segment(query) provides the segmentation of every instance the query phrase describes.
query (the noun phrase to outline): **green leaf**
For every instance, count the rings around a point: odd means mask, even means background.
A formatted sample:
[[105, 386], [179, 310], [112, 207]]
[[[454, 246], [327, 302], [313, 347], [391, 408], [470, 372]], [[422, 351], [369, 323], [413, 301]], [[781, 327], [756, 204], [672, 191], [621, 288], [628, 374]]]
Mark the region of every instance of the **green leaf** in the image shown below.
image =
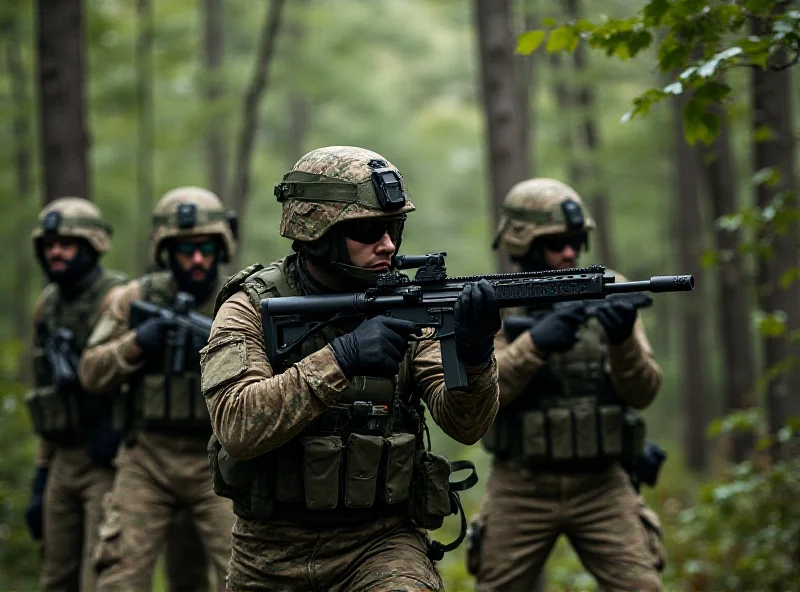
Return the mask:
[[540, 46], [547, 36], [547, 32], [543, 30], [536, 30], [534, 31], [530, 31], [520, 34], [517, 39], [517, 43], [516, 54], [528, 55], [534, 52]]
[[547, 53], [554, 53], [562, 51], [570, 51], [574, 50], [579, 39], [571, 27], [563, 26], [551, 31], [547, 41], [546, 48]]
[[771, 314], [767, 314], [757, 310], [754, 314], [754, 318], [756, 322], [756, 328], [759, 334], [765, 337], [777, 338], [783, 336], [786, 332], [787, 315], [781, 310]]
[[782, 273], [779, 279], [779, 284], [783, 290], [787, 288], [800, 278], [800, 268], [794, 267], [796, 268], [789, 269]]
[[597, 25], [586, 19], [581, 19], [576, 22], [573, 28], [577, 31], [581, 33], [587, 33], [596, 29], [597, 29]]
[[726, 84], [711, 80], [704, 80], [695, 90], [695, 94], [694, 95], [697, 100], [703, 102], [721, 102], [725, 100], [732, 91], [732, 88]]
[[765, 124], [760, 126], [753, 131], [753, 142], [767, 142], [771, 141], [775, 139], [775, 135], [771, 127]]
[[759, 186], [763, 184], [769, 187], [774, 187], [780, 182], [780, 172], [777, 167], [767, 167], [761, 169], [754, 174], [751, 179], [754, 186]]
[[670, 9], [670, 4], [668, 0], [650, 0], [643, 10], [644, 20], [648, 26], [657, 27], [660, 25], [664, 17]]
[[551, 18], [543, 18], [541, 22], [541, 26], [546, 27], [554, 27], [557, 25], [557, 21], [555, 19]]

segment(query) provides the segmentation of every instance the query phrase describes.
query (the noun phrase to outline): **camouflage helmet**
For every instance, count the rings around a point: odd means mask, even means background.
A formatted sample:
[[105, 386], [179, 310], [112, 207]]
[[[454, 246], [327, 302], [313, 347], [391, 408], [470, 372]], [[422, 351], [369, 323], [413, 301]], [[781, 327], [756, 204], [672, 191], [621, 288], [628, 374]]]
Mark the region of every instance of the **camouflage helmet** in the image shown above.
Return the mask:
[[332, 146], [314, 150], [302, 157], [275, 188], [275, 196], [283, 206], [280, 228], [280, 234], [287, 238], [305, 242], [315, 241], [321, 237], [335, 224], [349, 220], [397, 216], [415, 210], [414, 206], [407, 198], [398, 169], [377, 153], [361, 148], [345, 146]]
[[534, 240], [539, 236], [591, 230], [595, 228], [595, 222], [589, 214], [577, 192], [569, 186], [557, 180], [545, 178], [535, 178], [518, 183], [511, 188], [505, 198], [502, 207], [502, 214], [494, 244], [512, 256], [520, 257], [526, 254]]
[[95, 204], [86, 199], [78, 197], [61, 197], [49, 203], [41, 212], [38, 217], [38, 223], [32, 233], [34, 248], [38, 253], [40, 249], [40, 242], [47, 234], [84, 239], [99, 254], [106, 253], [110, 247], [110, 240], [112, 233], [112, 227], [103, 220], [101, 212]]
[[187, 186], [173, 189], [165, 194], [156, 205], [152, 217], [151, 259], [161, 266], [167, 266], [162, 256], [166, 241], [173, 238], [215, 235], [221, 237], [223, 248], [222, 262], [228, 262], [236, 251], [236, 213], [226, 211], [220, 199], [211, 191], [199, 187]]

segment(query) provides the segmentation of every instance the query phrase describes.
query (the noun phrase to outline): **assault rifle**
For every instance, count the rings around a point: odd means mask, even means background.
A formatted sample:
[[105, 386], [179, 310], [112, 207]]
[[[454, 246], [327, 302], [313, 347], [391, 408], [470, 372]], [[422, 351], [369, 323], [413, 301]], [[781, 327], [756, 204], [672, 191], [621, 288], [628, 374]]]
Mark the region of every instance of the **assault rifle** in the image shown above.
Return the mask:
[[[653, 303], [652, 297], [643, 292], [613, 294], [601, 301], [593, 300], [570, 302], [560, 302], [553, 305], [553, 310], [561, 310], [570, 309], [582, 311], [586, 318], [595, 317], [600, 309], [609, 306], [612, 302], [625, 301], [630, 303], [637, 309], [650, 307]], [[514, 340], [525, 331], [529, 329], [534, 325], [535, 321], [529, 317], [525, 316], [511, 315], [503, 318], [503, 326], [506, 337], [510, 341]]]
[[52, 373], [53, 383], [59, 391], [78, 384], [78, 356], [75, 348], [73, 332], [66, 328], [60, 327], [51, 332], [44, 322], [40, 322], [37, 330], [39, 342], [43, 345], [44, 352]]
[[194, 296], [184, 292], [178, 292], [173, 305], [171, 309], [162, 308], [151, 303], [139, 300], [132, 301], [130, 311], [130, 327], [134, 329], [150, 318], [160, 317], [169, 320], [172, 326], [168, 340], [168, 345], [172, 350], [171, 374], [180, 375], [186, 371], [187, 354], [192, 350], [197, 351], [207, 343], [211, 331], [212, 319], [193, 311], [195, 304]]
[[379, 275], [376, 287], [357, 293], [271, 298], [260, 300], [267, 355], [273, 367], [282, 372], [286, 367], [288, 356], [308, 338], [330, 324], [342, 319], [383, 315], [411, 321], [421, 328], [433, 328], [433, 334], [425, 337], [440, 340], [445, 384], [448, 389], [464, 387], [468, 385], [465, 367], [457, 353], [454, 329], [454, 306], [464, 286], [485, 279], [492, 283], [501, 308], [538, 306], [558, 302], [605, 298], [609, 295], [644, 291], [655, 292], [691, 291], [695, 285], [691, 275], [653, 277], [648, 280], [616, 283], [613, 275], [607, 275], [603, 266], [595, 265], [584, 268], [554, 271], [480, 275], [447, 278], [444, 253], [434, 253], [422, 256], [394, 256], [393, 261], [394, 270], [417, 269], [414, 280], [396, 270]]

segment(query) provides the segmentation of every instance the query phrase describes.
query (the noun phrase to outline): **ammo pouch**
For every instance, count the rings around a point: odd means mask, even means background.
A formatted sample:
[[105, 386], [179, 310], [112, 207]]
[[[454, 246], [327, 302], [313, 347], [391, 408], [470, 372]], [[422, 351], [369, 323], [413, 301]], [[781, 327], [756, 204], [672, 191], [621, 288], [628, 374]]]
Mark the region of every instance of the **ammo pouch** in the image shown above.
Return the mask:
[[136, 427], [147, 430], [198, 433], [211, 433], [209, 413], [200, 386], [200, 376], [198, 372], [187, 372], [181, 375], [169, 375], [165, 373], [146, 373], [139, 377], [130, 392], [134, 398], [133, 402]]
[[[408, 516], [417, 526], [425, 529], [434, 530], [441, 527], [446, 516], [460, 513], [461, 527], [458, 537], [450, 543], [445, 545], [437, 541], [432, 541], [428, 549], [428, 557], [435, 561], [441, 560], [445, 553], [458, 547], [466, 535], [467, 523], [458, 493], [475, 485], [478, 479], [474, 464], [469, 461], [457, 461], [449, 462], [444, 457], [436, 455], [424, 450], [416, 452], [411, 492], [408, 502]], [[451, 483], [449, 479], [451, 472], [470, 469], [471, 473], [461, 481]]]
[[65, 445], [80, 442], [82, 435], [81, 411], [79, 398], [81, 394], [74, 392], [61, 392], [54, 386], [41, 386], [30, 390], [25, 395], [24, 400], [28, 408], [34, 431], [44, 439], [53, 443]]
[[630, 463], [641, 454], [644, 445], [645, 429], [644, 421], [640, 415], [618, 404], [597, 405], [596, 401], [588, 398], [562, 400], [551, 406], [514, 412], [507, 411], [499, 413], [494, 423], [481, 442], [489, 452], [505, 458], [517, 458], [527, 463], [541, 464], [588, 461], [599, 459], [618, 459], [624, 464]]

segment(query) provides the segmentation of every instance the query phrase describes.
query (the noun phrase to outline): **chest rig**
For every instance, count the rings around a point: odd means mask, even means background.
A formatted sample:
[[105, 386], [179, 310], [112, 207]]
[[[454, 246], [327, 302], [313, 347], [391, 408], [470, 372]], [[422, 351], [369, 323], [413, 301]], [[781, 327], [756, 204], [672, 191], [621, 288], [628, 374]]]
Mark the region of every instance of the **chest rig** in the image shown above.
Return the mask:
[[[210, 420], [200, 386], [200, 372], [199, 351], [191, 348], [187, 352], [185, 371], [181, 374], [174, 374], [172, 360], [176, 348], [169, 338], [162, 354], [148, 359], [142, 371], [125, 388], [117, 424], [123, 432], [130, 435], [140, 430], [206, 437], [211, 433]], [[177, 288], [171, 273], [167, 271], [146, 275], [141, 280], [142, 300], [162, 308], [172, 308], [177, 294]], [[213, 300], [198, 307], [197, 312], [210, 316], [213, 309]]]
[[85, 392], [79, 382], [77, 371], [78, 361], [96, 321], [102, 301], [111, 289], [127, 281], [126, 276], [118, 272], [102, 270], [100, 274], [85, 290], [72, 300], [64, 299], [56, 284], [50, 284], [45, 289], [42, 308], [33, 349], [34, 387], [26, 394], [25, 399], [35, 432], [47, 441], [62, 445], [81, 444], [87, 432], [112, 414], [110, 397], [92, 397]]
[[[499, 411], [493, 425], [482, 441], [487, 450], [502, 459], [513, 458], [529, 465], [565, 469], [592, 466], [602, 467], [604, 462], [618, 460], [627, 464], [640, 454], [644, 446], [645, 426], [641, 417], [622, 403], [615, 393], [605, 369], [606, 357], [606, 338], [601, 324], [593, 317], [579, 329], [579, 340], [569, 352], [550, 354], [535, 376], [516, 400]], [[537, 313], [534, 321], [547, 313]]]
[[[445, 516], [459, 511], [460, 503], [455, 492], [472, 486], [477, 480], [474, 473], [460, 483], [448, 483], [450, 471], [473, 467], [463, 463], [452, 463], [425, 450], [422, 436], [426, 430], [422, 405], [412, 389], [411, 366], [414, 348], [412, 343], [395, 380], [354, 376], [349, 388], [335, 403], [317, 417], [294, 438], [274, 451], [248, 461], [237, 461], [231, 458], [213, 436], [209, 444], [209, 456], [216, 494], [233, 499], [235, 513], [246, 520], [265, 520], [275, 516], [313, 527], [349, 524], [391, 515], [405, 515], [423, 528], [440, 528]], [[245, 291], [255, 307], [260, 311], [260, 299], [301, 294], [292, 272], [295, 261], [293, 256], [264, 268], [257, 264], [232, 277], [218, 297], [217, 306], [240, 289]], [[305, 342], [289, 361], [289, 366], [326, 346], [332, 339], [353, 329], [361, 319], [327, 327]], [[456, 542], [446, 546], [435, 542], [429, 552], [435, 558], [460, 544], [463, 534]]]

